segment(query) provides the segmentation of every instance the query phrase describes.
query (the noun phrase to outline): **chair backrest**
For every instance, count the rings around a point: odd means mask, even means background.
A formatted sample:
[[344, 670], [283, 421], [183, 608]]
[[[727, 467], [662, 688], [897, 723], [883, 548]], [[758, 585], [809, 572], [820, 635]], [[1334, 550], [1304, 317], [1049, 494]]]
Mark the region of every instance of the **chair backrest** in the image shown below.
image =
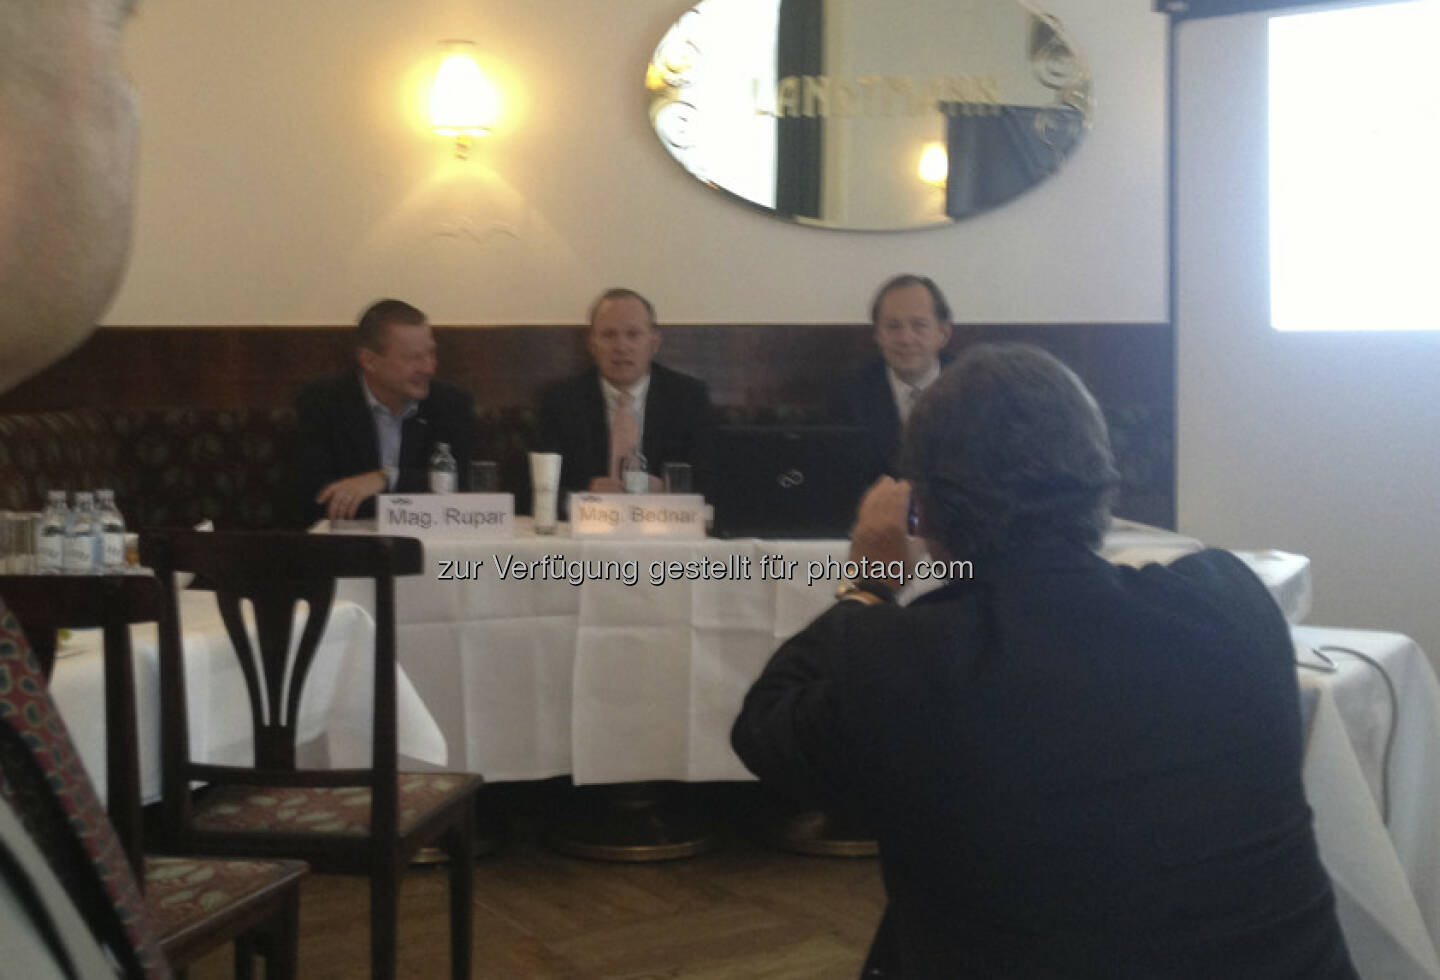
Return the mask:
[[144, 905], [126, 855], [105, 816], [63, 722], [48, 693], [38, 664], [21, 632], [19, 623], [0, 601], [0, 791], [11, 804], [98, 940], [116, 956], [125, 977], [169, 977], [169, 970], [145, 916]]
[[[372, 788], [377, 833], [393, 822], [396, 788], [396, 699], [394, 577], [420, 573], [423, 557], [418, 540], [370, 535], [326, 535], [291, 532], [224, 532], [154, 531], [141, 536], [141, 561], [155, 570], [166, 595], [160, 637], [163, 792], [166, 824], [182, 828], [188, 821], [189, 786], [192, 782], [279, 785], [364, 785]], [[371, 768], [363, 770], [301, 770], [295, 765], [299, 707], [306, 680], [326, 625], [339, 578], [369, 578], [375, 582], [374, 702]], [[254, 737], [254, 766], [200, 764], [190, 757], [180, 607], [174, 572], [194, 573], [194, 587], [213, 592], [247, 689]], [[308, 609], [298, 643], [291, 652], [299, 603]], [[241, 604], [250, 603], [255, 626], [253, 639]]]
[[103, 629], [103, 661], [105, 705], [107, 810], [112, 824], [138, 877], [143, 871], [141, 796], [134, 676], [129, 627], [133, 623], [159, 622], [163, 605], [160, 583], [151, 575], [0, 575], [0, 594], [23, 625], [46, 682], [53, 672], [57, 629]]

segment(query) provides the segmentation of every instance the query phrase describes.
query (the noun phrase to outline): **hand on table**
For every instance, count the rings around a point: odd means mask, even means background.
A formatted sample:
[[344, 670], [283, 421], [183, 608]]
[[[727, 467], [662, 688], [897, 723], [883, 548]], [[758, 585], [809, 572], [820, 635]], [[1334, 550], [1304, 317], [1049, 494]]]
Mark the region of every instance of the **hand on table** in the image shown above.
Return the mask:
[[332, 482], [320, 490], [315, 499], [326, 508], [326, 515], [331, 521], [353, 519], [359, 508], [364, 502], [387, 488], [387, 481], [382, 471], [371, 471]]

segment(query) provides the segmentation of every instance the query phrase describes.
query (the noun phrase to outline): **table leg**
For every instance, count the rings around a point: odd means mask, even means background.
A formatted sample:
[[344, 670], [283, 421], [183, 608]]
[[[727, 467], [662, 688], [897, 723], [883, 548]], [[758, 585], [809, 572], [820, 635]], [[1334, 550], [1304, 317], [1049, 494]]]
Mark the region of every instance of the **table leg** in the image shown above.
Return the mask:
[[720, 842], [709, 820], [699, 814], [689, 802], [689, 786], [653, 782], [610, 785], [591, 792], [576, 791], [572, 794], [577, 810], [555, 822], [546, 835], [548, 845], [561, 853], [586, 859], [625, 862], [650, 862], [691, 857], [713, 850]]

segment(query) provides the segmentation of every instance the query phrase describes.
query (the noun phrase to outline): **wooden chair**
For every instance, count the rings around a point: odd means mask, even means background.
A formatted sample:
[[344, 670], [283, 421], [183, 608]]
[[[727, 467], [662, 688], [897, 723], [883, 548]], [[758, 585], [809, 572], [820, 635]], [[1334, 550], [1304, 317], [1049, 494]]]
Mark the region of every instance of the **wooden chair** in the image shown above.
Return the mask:
[[255, 951], [265, 956], [267, 980], [287, 980], [297, 973], [299, 883], [308, 870], [300, 861], [241, 861], [186, 857], [147, 857], [142, 853], [141, 792], [133, 664], [129, 628], [132, 623], [159, 622], [164, 605], [159, 582], [152, 576], [105, 575], [0, 576], [0, 594], [20, 621], [46, 681], [54, 669], [57, 629], [103, 629], [107, 792], [110, 823], [143, 890], [145, 910], [166, 960], [178, 971], [218, 946], [234, 941], [236, 976], [250, 977]]
[[0, 600], [0, 794], [9, 802], [97, 941], [114, 958], [120, 977], [154, 980], [172, 975], [148, 920], [131, 867], [89, 781], [64, 724], [49, 695], [44, 678], [17, 621]]
[[[141, 535], [141, 562], [154, 568], [168, 595], [161, 635], [161, 699], [165, 714], [163, 830], [168, 846], [199, 853], [303, 857], [319, 872], [365, 874], [370, 878], [372, 976], [385, 979], [395, 976], [399, 876], [421, 847], [438, 842], [449, 855], [452, 977], [470, 977], [475, 798], [482, 779], [465, 773], [398, 773], [394, 578], [422, 571], [421, 548], [415, 539], [274, 532], [215, 532], [161, 531]], [[298, 712], [307, 676], [332, 606], [338, 577], [372, 578], [375, 584], [374, 698], [371, 766], [352, 770], [306, 770], [295, 764]], [[255, 765], [247, 767], [197, 763], [190, 755], [178, 605], [173, 572], [194, 572], [197, 586], [213, 590], [245, 679], [255, 738]], [[307, 610], [293, 656], [290, 649], [300, 602]], [[241, 604], [249, 601], [255, 625], [253, 642]], [[192, 799], [189, 789], [195, 783], [209, 784]]]

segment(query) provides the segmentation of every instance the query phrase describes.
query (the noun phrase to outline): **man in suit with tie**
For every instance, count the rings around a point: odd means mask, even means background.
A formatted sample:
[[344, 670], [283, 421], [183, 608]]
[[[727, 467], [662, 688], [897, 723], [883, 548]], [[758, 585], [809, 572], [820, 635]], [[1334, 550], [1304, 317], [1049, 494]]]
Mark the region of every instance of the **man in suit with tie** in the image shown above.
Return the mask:
[[591, 307], [586, 343], [595, 363], [590, 370], [552, 386], [541, 396], [538, 449], [562, 454], [561, 489], [575, 491], [620, 492], [620, 460], [634, 457], [638, 447], [654, 490], [661, 488], [658, 475], [666, 462], [696, 463], [700, 440], [710, 420], [711, 405], [707, 386], [698, 379], [665, 367], [653, 360], [662, 340], [652, 304], [639, 293], [627, 288], [610, 288]]
[[362, 315], [356, 329], [357, 368], [309, 383], [296, 398], [297, 436], [291, 471], [289, 502], [292, 523], [302, 527], [325, 515], [332, 520], [374, 516], [377, 493], [428, 491], [428, 466], [437, 443], [446, 442], [457, 460], [458, 472], [464, 474], [477, 435], [472, 395], [458, 385], [436, 380], [436, 345], [425, 314], [410, 304], [389, 298], [372, 305]]
[[937, 284], [928, 277], [904, 273], [889, 280], [880, 288], [872, 304], [871, 315], [875, 339], [881, 355], [837, 388], [831, 397], [831, 415], [837, 423], [866, 428], [874, 462], [875, 475], [896, 475], [901, 430], [913, 405], [923, 391], [936, 380], [947, 357], [942, 353], [952, 335], [950, 308]]

